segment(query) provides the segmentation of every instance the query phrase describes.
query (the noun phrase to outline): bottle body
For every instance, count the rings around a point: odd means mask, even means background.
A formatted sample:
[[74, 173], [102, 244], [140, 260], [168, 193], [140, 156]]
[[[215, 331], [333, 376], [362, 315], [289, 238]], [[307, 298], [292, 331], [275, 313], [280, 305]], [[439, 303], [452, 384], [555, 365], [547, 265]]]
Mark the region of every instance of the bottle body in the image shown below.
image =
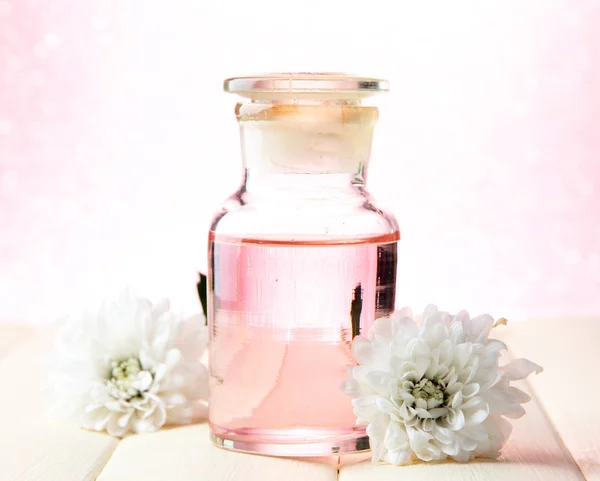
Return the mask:
[[211, 286], [210, 421], [213, 435], [220, 439], [233, 441], [239, 450], [291, 456], [317, 456], [346, 451], [352, 452], [366, 448], [365, 426], [356, 426], [350, 398], [340, 387], [348, 375], [348, 366], [353, 365], [351, 342], [354, 335], [367, 332], [374, 319], [393, 313], [395, 298], [397, 235], [391, 235], [354, 240], [338, 239], [307, 242], [225, 238], [213, 233], [210, 243]]
[[284, 456], [318, 456], [369, 449], [364, 426], [356, 426], [350, 398], [340, 387], [348, 375], [348, 367], [354, 364], [351, 348], [352, 337], [360, 333], [366, 334], [376, 318], [391, 314], [395, 307], [398, 228], [394, 217], [376, 207], [363, 185], [374, 121], [371, 112], [353, 106], [356, 121], [340, 125], [337, 119], [348, 119], [343, 106], [310, 106], [307, 118], [304, 107], [284, 105], [284, 110], [294, 112], [291, 118], [271, 114], [282, 106], [249, 105], [250, 119], [244, 119], [238, 107], [245, 163], [244, 180], [239, 190], [227, 201], [212, 223], [209, 239], [210, 413], [211, 434], [215, 443], [234, 450]]

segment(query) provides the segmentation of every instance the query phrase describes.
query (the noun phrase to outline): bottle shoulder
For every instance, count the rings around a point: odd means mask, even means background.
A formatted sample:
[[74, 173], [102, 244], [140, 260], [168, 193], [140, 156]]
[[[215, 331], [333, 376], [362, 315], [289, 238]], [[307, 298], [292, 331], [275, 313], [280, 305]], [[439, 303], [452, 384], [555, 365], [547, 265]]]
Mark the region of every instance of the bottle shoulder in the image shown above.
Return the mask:
[[363, 191], [359, 197], [340, 199], [295, 199], [291, 201], [257, 201], [242, 192], [235, 193], [223, 203], [222, 207], [215, 215], [211, 224], [211, 232], [220, 236], [243, 238], [276, 238], [289, 236], [321, 239], [335, 236], [346, 237], [399, 236], [398, 224], [394, 215], [379, 206], [369, 194]]

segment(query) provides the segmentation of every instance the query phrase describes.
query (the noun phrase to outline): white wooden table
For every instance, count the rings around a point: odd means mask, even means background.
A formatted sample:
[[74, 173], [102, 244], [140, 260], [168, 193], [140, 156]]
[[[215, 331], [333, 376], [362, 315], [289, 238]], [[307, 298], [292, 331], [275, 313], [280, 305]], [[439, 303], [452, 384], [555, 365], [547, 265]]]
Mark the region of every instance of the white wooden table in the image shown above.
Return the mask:
[[42, 358], [50, 343], [50, 335], [22, 327], [0, 324], [0, 481], [76, 481], [97, 479], [101, 481], [254, 481], [382, 481], [386, 480], [423, 481], [435, 479], [447, 481], [485, 481], [498, 480], [521, 481], [600, 481], [600, 319], [561, 319], [509, 325], [502, 330], [502, 336], [512, 349], [511, 356], [527, 357], [544, 366], [545, 372], [528, 380], [524, 387], [534, 398], [526, 407], [528, 415], [514, 422], [513, 434], [499, 461], [479, 461], [464, 465], [451, 462], [436, 464], [418, 464], [405, 467], [375, 466], [363, 459], [335, 458], [308, 460], [280, 459], [233, 453], [213, 447], [209, 442], [207, 424], [164, 429], [154, 434], [128, 437], [120, 441], [104, 434], [88, 432], [57, 423], [46, 412], [39, 390], [44, 374]]

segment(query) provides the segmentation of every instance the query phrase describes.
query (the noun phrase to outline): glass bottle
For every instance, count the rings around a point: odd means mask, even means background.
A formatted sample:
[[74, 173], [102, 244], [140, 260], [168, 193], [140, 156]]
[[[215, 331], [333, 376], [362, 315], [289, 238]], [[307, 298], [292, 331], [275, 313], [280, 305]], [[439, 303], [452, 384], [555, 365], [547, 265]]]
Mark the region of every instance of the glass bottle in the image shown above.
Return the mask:
[[393, 216], [377, 207], [364, 186], [378, 108], [362, 104], [364, 98], [389, 89], [385, 81], [338, 74], [275, 74], [228, 79], [224, 85], [225, 90], [243, 97], [234, 110], [240, 127], [244, 173], [241, 186], [226, 202], [214, 218], [209, 235], [209, 258], [208, 301], [210, 336], [210, 426], [213, 443], [232, 450], [282, 456], [318, 456], [354, 452], [369, 449], [364, 426], [356, 426], [350, 398], [340, 387], [353, 363], [351, 339], [362, 331], [365, 335], [375, 319], [392, 313], [395, 303], [398, 226]]

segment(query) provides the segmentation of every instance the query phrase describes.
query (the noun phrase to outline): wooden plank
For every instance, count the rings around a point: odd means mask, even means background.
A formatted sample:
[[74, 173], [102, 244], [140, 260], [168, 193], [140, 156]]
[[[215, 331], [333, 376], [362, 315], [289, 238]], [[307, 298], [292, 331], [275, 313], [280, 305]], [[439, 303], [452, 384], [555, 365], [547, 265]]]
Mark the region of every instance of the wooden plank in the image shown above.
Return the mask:
[[[508, 480], [521, 481], [585, 481], [578, 468], [564, 447], [537, 401], [533, 400], [525, 405], [528, 414], [519, 420], [513, 421], [513, 434], [504, 448], [502, 457], [498, 461], [490, 460], [477, 460], [467, 464], [451, 462], [437, 463], [422, 463], [401, 467], [382, 465], [372, 465], [369, 461], [341, 468], [339, 481], [389, 481], [401, 479], [403, 481], [428, 481], [434, 479], [449, 481], [504, 481]], [[531, 389], [523, 382], [521, 388], [530, 393]]]
[[259, 456], [230, 452], [213, 446], [209, 440], [207, 423], [168, 429], [151, 434], [127, 437], [121, 442], [99, 477], [97, 481], [128, 481], [134, 479], [149, 481], [163, 481], [167, 480], [188, 481], [208, 480], [215, 481], [331, 481], [337, 480], [337, 470], [334, 466], [307, 461]]
[[532, 377], [529, 382], [535, 391], [539, 401], [588, 481], [600, 481], [600, 410], [597, 406], [600, 398], [600, 377], [598, 367], [600, 363], [600, 319], [577, 320], [565, 319], [552, 319], [533, 322], [511, 324], [503, 333], [503, 337], [517, 356], [526, 357], [543, 366], [545, 370], [541, 375]]
[[49, 345], [50, 336], [36, 336], [15, 347], [0, 362], [0, 410], [3, 414], [2, 423], [0, 427], [0, 479], [14, 481], [94, 481], [119, 441], [107, 435], [83, 431], [75, 427], [61, 425], [54, 421], [45, 409], [41, 389], [45, 379], [43, 359]]
[[0, 323], [0, 360], [11, 350], [28, 337], [35, 335], [35, 332], [33, 328], [25, 325], [8, 323]]
[[109, 439], [106, 435], [85, 432], [74, 428], [67, 428], [60, 426], [42, 425], [34, 429], [30, 426], [20, 431], [2, 432], [0, 436], [0, 472], [3, 480], [20, 481], [90, 481], [95, 480], [113, 451], [118, 441]]

